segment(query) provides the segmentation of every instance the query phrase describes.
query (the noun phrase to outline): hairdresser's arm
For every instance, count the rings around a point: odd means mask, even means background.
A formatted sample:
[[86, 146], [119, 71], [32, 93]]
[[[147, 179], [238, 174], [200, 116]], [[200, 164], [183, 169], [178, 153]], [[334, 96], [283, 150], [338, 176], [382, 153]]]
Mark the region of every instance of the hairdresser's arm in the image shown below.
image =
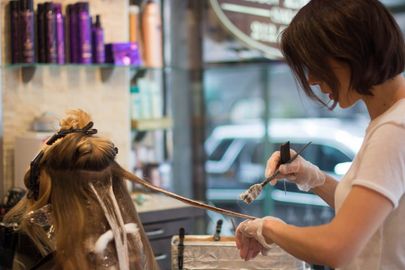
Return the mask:
[[263, 235], [268, 243], [274, 242], [289, 253], [307, 262], [337, 267], [344, 265], [351, 261], [362, 249], [383, 222], [393, 208], [392, 203], [384, 196], [369, 189], [355, 185], [332, 222], [326, 225], [311, 227], [298, 227], [285, 224], [276, 220], [269, 219], [264, 222]]
[[311, 189], [311, 191], [318, 195], [320, 197], [332, 208], [334, 208], [334, 202], [335, 192], [338, 182], [332, 177], [326, 174], [326, 178], [324, 184]]

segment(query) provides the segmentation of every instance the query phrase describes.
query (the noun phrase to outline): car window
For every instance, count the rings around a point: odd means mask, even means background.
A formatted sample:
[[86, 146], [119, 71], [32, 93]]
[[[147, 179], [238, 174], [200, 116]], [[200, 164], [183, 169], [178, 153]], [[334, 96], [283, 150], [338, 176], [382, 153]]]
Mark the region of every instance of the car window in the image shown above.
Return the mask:
[[[318, 166], [321, 170], [329, 172], [333, 172], [336, 165], [340, 163], [346, 162], [350, 162], [353, 160], [338, 149], [334, 147], [327, 145], [323, 145], [314, 143], [309, 145], [306, 150], [302, 153], [302, 157], [314, 164]], [[305, 144], [292, 144], [291, 147], [296, 150], [301, 149]]]
[[216, 161], [220, 161], [228, 148], [233, 141], [235, 139], [225, 139], [219, 142], [219, 143], [212, 153], [208, 155], [208, 160]]
[[333, 147], [322, 145], [319, 150], [321, 152], [322, 158], [321, 160], [318, 160], [316, 164], [321, 168], [321, 170], [332, 172], [333, 172], [336, 165], [340, 163], [346, 162], [350, 162], [352, 161], [349, 157], [344, 154], [339, 150]]
[[[239, 169], [242, 164], [247, 164], [251, 163], [252, 157], [254, 150], [254, 149], [257, 144], [257, 142], [253, 140], [238, 140], [243, 143], [243, 147], [241, 148], [234, 161], [234, 165]], [[240, 177], [239, 173], [235, 176], [238, 178]]]

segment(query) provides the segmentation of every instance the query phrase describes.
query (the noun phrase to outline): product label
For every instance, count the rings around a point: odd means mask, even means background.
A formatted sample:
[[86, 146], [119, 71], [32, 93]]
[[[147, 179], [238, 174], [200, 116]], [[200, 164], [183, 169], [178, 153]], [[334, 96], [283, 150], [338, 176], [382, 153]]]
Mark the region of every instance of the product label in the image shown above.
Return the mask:
[[22, 38], [22, 58], [23, 56], [22, 62], [27, 63], [34, 63], [35, 61], [35, 49], [34, 44], [35, 40], [34, 33], [34, 21], [33, 12], [29, 11], [24, 11], [22, 14], [22, 22], [21, 26]]

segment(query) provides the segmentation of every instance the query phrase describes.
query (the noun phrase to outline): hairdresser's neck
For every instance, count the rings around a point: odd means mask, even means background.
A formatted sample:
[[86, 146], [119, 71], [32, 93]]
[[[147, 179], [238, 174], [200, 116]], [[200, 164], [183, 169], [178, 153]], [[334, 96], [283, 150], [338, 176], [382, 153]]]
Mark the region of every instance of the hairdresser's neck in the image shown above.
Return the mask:
[[395, 103], [399, 100], [405, 98], [405, 78], [401, 75], [397, 75], [396, 77], [381, 84], [374, 87], [372, 91], [374, 95], [372, 96], [363, 96], [363, 99], [367, 107], [371, 120], [372, 120], [379, 116], [385, 112]]

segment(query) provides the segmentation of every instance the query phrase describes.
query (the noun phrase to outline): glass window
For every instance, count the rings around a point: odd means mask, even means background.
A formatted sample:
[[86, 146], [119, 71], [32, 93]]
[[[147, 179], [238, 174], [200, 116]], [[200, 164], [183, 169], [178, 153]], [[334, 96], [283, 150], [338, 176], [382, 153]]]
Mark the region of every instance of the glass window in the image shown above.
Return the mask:
[[[290, 223], [298, 225], [307, 225], [326, 222], [333, 216], [333, 211], [314, 194], [301, 192], [293, 183], [286, 182], [287, 193], [283, 193], [284, 183], [281, 181], [267, 192], [253, 205], [241, 207], [238, 196], [246, 187], [263, 180], [266, 161], [274, 151], [279, 149], [280, 144], [289, 140], [293, 149], [300, 150], [306, 142], [312, 141], [312, 145], [305, 150], [302, 156], [323, 170], [338, 178], [335, 169], [336, 165], [351, 162], [360, 145], [353, 146], [353, 141], [360, 142], [369, 120], [365, 105], [359, 102], [349, 109], [342, 110], [338, 106], [332, 111], [307, 97], [300, 88], [288, 66], [283, 61], [271, 61], [258, 52], [248, 48], [229, 34], [213, 15], [208, 5], [205, 21], [206, 32], [203, 39], [204, 45], [204, 77], [203, 82], [205, 101], [207, 139], [216, 128], [225, 128], [229, 131], [227, 141], [223, 140], [214, 153], [207, 153], [209, 157], [208, 163], [216, 161], [215, 174], [207, 171], [208, 186], [207, 197], [210, 201], [213, 197], [209, 194], [217, 194], [213, 200], [216, 205], [260, 215], [273, 215], [281, 217]], [[265, 122], [269, 120], [269, 132], [264, 132]], [[315, 87], [315, 92], [322, 98], [322, 93]], [[301, 197], [301, 195], [307, 195], [313, 197]], [[342, 149], [337, 145], [343, 145]]]

